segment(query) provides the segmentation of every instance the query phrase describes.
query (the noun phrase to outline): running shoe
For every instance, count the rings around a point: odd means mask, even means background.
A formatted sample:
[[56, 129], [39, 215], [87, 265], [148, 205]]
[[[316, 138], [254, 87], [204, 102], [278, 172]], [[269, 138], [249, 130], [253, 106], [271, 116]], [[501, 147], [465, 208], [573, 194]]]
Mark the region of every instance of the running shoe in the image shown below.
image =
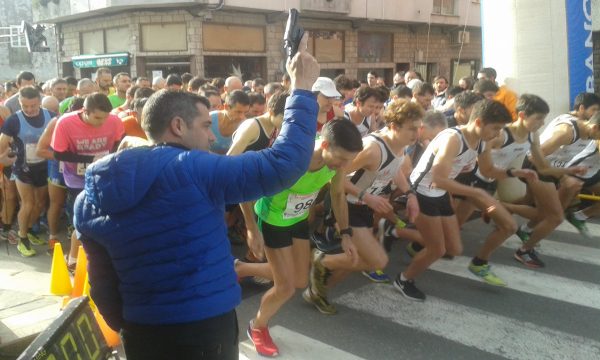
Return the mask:
[[256, 350], [259, 355], [267, 357], [274, 357], [279, 355], [279, 349], [274, 343], [271, 337], [269, 332], [268, 327], [260, 328], [253, 328], [253, 321], [251, 320], [248, 327], [247, 331], [247, 335], [254, 345]]
[[537, 254], [534, 249], [531, 249], [526, 251], [522, 251], [519, 249], [514, 253], [514, 258], [518, 261], [531, 268], [536, 268], [545, 267], [545, 264], [538, 258]]
[[576, 228], [580, 233], [582, 235], [589, 238], [590, 236], [589, 230], [586, 224], [586, 220], [580, 220], [575, 218], [574, 214], [572, 211], [568, 211], [566, 215], [566, 220]]
[[485, 264], [480, 266], [476, 266], [471, 262], [468, 268], [473, 274], [479, 277], [487, 283], [491, 285], [498, 286], [507, 286], [507, 283], [500, 278], [496, 275], [490, 270], [491, 266], [489, 264]]
[[408, 255], [412, 258], [420, 251], [420, 249], [418, 250], [414, 248], [415, 244], [414, 242], [410, 242], [406, 247], [406, 251]]
[[326, 297], [327, 291], [326, 285], [328, 279], [331, 275], [331, 271], [322, 264], [322, 260], [326, 254], [316, 248], [313, 257], [311, 269], [310, 274], [310, 283], [313, 289], [314, 293], [322, 297]]
[[17, 245], [18, 243], [18, 235], [16, 231], [11, 229], [12, 230], [6, 231], [1, 231], [0, 234], [0, 240], [4, 241], [8, 241], [9, 244], [13, 245]]
[[529, 241], [529, 240], [531, 233], [529, 232], [527, 232], [520, 227], [519, 227], [516, 232], [516, 234], [522, 242], [523, 244]]
[[323, 314], [328, 315], [333, 315], [337, 313], [336, 307], [330, 303], [328, 301], [325, 297], [320, 296], [316, 294], [311, 290], [311, 286], [310, 285], [303, 291], [302, 295], [303, 299], [308, 303], [313, 305], [317, 310]]
[[403, 281], [400, 274], [398, 274], [393, 284], [396, 289], [406, 298], [413, 301], [417, 301], [422, 302], [426, 299], [426, 295], [415, 286], [414, 280], [409, 280]]
[[362, 271], [362, 274], [366, 277], [373, 282], [378, 283], [389, 283], [391, 280], [389, 276], [381, 270], [377, 270], [370, 272], [366, 271]]
[[36, 255], [36, 253], [35, 249], [31, 248], [31, 246], [25, 245], [26, 244], [22, 241], [19, 241], [17, 245], [17, 249], [22, 256], [25, 257], [31, 257], [35, 255]]
[[41, 236], [38, 232], [36, 232], [32, 229], [28, 231], [27, 236], [27, 237], [32, 244], [35, 245], [44, 245], [47, 243]]
[[388, 220], [384, 219], [380, 219], [378, 223], [378, 231], [377, 235], [380, 243], [387, 253], [391, 252], [392, 248], [392, 244], [395, 239], [392, 233], [394, 227]]

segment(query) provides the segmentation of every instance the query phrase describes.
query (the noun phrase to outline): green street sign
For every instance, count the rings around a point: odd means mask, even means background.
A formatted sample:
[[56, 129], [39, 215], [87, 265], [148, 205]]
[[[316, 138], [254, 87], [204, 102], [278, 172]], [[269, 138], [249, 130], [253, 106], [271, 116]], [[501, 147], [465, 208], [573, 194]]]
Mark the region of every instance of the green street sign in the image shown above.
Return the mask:
[[87, 68], [106, 67], [110, 67], [128, 65], [129, 57], [129, 53], [116, 53], [114, 54], [93, 55], [89, 55], [73, 56], [72, 58], [73, 66], [76, 68]]

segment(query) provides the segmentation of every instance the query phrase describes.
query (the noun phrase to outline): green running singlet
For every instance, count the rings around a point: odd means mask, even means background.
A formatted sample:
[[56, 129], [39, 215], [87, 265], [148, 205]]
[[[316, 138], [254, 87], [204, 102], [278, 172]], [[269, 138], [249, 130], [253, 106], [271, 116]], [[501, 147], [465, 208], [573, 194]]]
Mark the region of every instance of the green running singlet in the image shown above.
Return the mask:
[[330, 169], [324, 165], [322, 168], [314, 172], [307, 172], [291, 187], [275, 195], [261, 198], [255, 203], [255, 211], [258, 217], [263, 221], [271, 225], [285, 227], [293, 225], [307, 218], [309, 209], [314, 202], [321, 188], [335, 176], [336, 171]]

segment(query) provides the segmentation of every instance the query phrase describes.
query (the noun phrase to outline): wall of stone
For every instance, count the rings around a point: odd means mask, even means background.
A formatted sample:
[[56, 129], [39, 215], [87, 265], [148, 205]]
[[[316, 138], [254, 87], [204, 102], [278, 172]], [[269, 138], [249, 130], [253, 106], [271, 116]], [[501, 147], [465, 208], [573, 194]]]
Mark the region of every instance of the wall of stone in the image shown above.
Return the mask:
[[[58, 72], [57, 65], [57, 50], [56, 38], [54, 35], [54, 25], [49, 25], [44, 34], [47, 38], [49, 47], [51, 51], [47, 53], [36, 53], [28, 54], [26, 48], [11, 48], [9, 39], [5, 38], [0, 39], [0, 81], [14, 80], [18, 72], [25, 70], [33, 72], [38, 80], [43, 81], [57, 76]], [[32, 23], [32, 17], [31, 0], [0, 0], [0, 27], [7, 27], [11, 25], [20, 25], [22, 20]]]

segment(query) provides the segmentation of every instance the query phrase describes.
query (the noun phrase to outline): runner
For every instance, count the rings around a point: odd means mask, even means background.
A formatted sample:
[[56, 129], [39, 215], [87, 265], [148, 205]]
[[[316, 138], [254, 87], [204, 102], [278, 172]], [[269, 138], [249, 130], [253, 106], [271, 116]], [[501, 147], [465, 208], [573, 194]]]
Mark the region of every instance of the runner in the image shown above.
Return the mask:
[[41, 107], [41, 96], [37, 89], [30, 87], [24, 87], [19, 92], [19, 100], [21, 109], [7, 119], [2, 128], [2, 133], [0, 137], [0, 154], [10, 147], [17, 153], [17, 159], [13, 167], [13, 174], [16, 178], [17, 191], [21, 200], [21, 204], [18, 214], [19, 229], [18, 233], [19, 239], [17, 250], [25, 257], [35, 256], [36, 252], [31, 245], [42, 245], [46, 242], [31, 230], [33, 223], [37, 221], [41, 213], [45, 209], [47, 201], [47, 163], [44, 159], [37, 156], [36, 151], [37, 144], [45, 128], [55, 114]]
[[[404, 193], [410, 193], [410, 186], [401, 169], [404, 158], [405, 148], [416, 140], [416, 134], [421, 122], [424, 112], [421, 106], [403, 99], [391, 102], [384, 114], [386, 127], [363, 138], [363, 149], [348, 168], [350, 174], [345, 182], [346, 198], [348, 203], [349, 223], [352, 229], [351, 240], [357, 250], [358, 261], [352, 264], [347, 257], [338, 255], [327, 255], [319, 250], [315, 250], [309, 287], [303, 292], [303, 298], [317, 308], [321, 313], [332, 314], [336, 312], [335, 308], [327, 299], [327, 290], [355, 271], [361, 271], [371, 280], [381, 282], [390, 281], [383, 272], [374, 275], [369, 273], [372, 269], [383, 269], [389, 261], [385, 250], [374, 236], [372, 230], [375, 213], [386, 215], [393, 210], [388, 198], [390, 188], [393, 182]], [[419, 212], [414, 191], [409, 196], [408, 207], [410, 221], [414, 220]]]
[[262, 198], [255, 204], [255, 210], [259, 219], [258, 223], [264, 237], [266, 257], [272, 269], [274, 285], [262, 298], [260, 307], [255, 318], [251, 320], [248, 329], [248, 335], [260, 355], [272, 357], [279, 354], [278, 348], [271, 339], [268, 328], [269, 321], [294, 294], [296, 289], [302, 289], [307, 286], [310, 260], [310, 251], [308, 221], [308, 211], [321, 188], [331, 181], [332, 206], [342, 233], [342, 247], [347, 257], [353, 262], [357, 262], [356, 251], [351, 239], [352, 230], [348, 226], [348, 216], [344, 188], [345, 169], [362, 149], [361, 137], [354, 124], [344, 121], [333, 121], [324, 126], [321, 140], [316, 142], [308, 171], [290, 188], [272, 196]]
[[210, 112], [212, 123], [212, 130], [216, 139], [210, 146], [211, 151], [218, 154], [226, 154], [232, 142], [232, 135], [238, 127], [241, 122], [246, 119], [246, 114], [248, 111], [250, 103], [248, 95], [244, 92], [240, 90], [235, 90], [227, 97], [224, 110], [214, 111]]
[[487, 176], [500, 179], [513, 175], [534, 177], [535, 173], [525, 170], [515, 170], [507, 173], [506, 169], [496, 168], [491, 162], [480, 156], [483, 150], [483, 141], [489, 141], [498, 136], [504, 125], [512, 120], [510, 114], [502, 104], [488, 100], [482, 100], [474, 105], [469, 124], [441, 131], [429, 145], [410, 176], [411, 183], [416, 190], [421, 213], [417, 218], [415, 223], [425, 242], [425, 248], [417, 253], [408, 268], [397, 276], [394, 285], [405, 298], [417, 301], [424, 301], [426, 296], [414, 285], [414, 279], [445, 254], [456, 256], [462, 252], [458, 222], [451, 204], [449, 192], [471, 198], [495, 221], [496, 227], [488, 236], [485, 242], [469, 265], [469, 270], [489, 284], [506, 287], [506, 283], [492, 272], [488, 263], [491, 253], [516, 231], [516, 224], [508, 212], [493, 198], [483, 190], [463, 185], [454, 180], [458, 174], [466, 168], [473, 168], [479, 155], [481, 172]]
[[370, 118], [375, 110], [376, 106], [380, 99], [380, 93], [374, 88], [369, 86], [358, 88], [355, 94], [354, 102], [351, 104], [346, 106], [344, 116], [348, 120], [352, 121], [357, 127], [362, 137], [375, 130], [375, 122]]
[[[600, 139], [600, 116], [594, 116], [600, 109], [600, 98], [592, 93], [581, 93], [575, 99], [574, 109], [571, 113], [560, 115], [549, 123], [540, 136], [540, 148], [542, 153], [551, 166], [557, 168], [566, 168], [573, 159], [590, 151], [588, 147], [595, 140]], [[582, 188], [584, 181], [568, 174], [564, 177], [562, 173], [557, 176], [541, 178], [542, 180], [552, 182], [558, 187], [559, 197], [563, 209], [566, 210], [570, 205]], [[571, 211], [567, 211], [566, 218], [571, 224], [577, 228], [582, 235], [589, 236], [589, 232], [581, 213], [577, 216]], [[521, 233], [530, 233], [539, 220], [535, 220], [521, 227]], [[525, 159], [523, 167], [536, 169], [529, 159]]]
[[[75, 198], [84, 188], [84, 176], [87, 166], [96, 160], [116, 150], [124, 132], [122, 122], [117, 116], [109, 114], [113, 107], [105, 94], [95, 93], [85, 98], [83, 110], [66, 114], [59, 119], [54, 130], [51, 143], [55, 159], [64, 163], [63, 175], [67, 190], [67, 213], [70, 218], [69, 223], [73, 223], [72, 215]], [[73, 271], [76, 263], [79, 241], [73, 231], [71, 238], [71, 244], [68, 259], [68, 265]]]

